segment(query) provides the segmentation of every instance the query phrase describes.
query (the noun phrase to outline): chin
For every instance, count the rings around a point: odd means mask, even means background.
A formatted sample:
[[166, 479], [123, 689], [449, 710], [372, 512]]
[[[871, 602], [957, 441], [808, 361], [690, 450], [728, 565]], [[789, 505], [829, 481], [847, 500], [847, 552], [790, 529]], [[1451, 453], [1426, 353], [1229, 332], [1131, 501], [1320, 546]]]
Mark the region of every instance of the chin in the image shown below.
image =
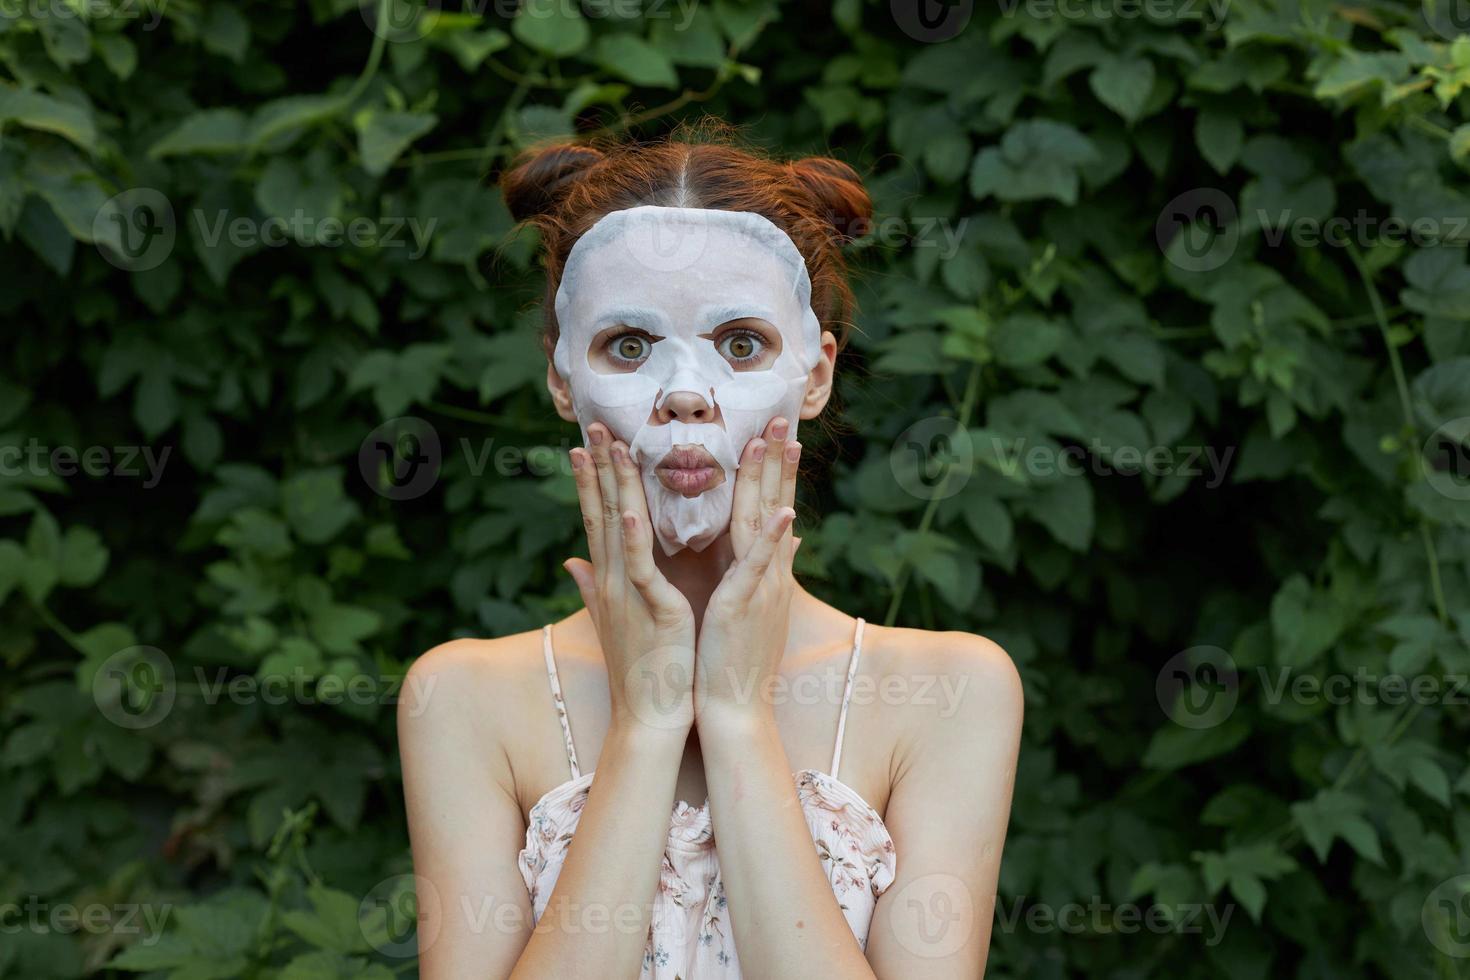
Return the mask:
[[709, 488], [690, 496], [675, 492], [665, 487], [655, 475], [646, 473], [644, 482], [651, 520], [657, 537], [666, 555], [672, 556], [685, 549], [699, 553], [729, 531], [733, 500], [733, 487], [727, 475], [721, 471], [717, 482]]

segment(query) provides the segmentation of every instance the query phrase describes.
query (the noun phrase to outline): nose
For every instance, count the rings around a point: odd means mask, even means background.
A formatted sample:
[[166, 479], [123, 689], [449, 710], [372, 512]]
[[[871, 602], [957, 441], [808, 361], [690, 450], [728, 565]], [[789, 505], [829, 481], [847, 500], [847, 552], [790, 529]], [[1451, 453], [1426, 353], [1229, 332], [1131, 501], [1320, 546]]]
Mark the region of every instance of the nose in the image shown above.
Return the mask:
[[715, 421], [715, 412], [709, 401], [697, 393], [686, 391], [675, 391], [670, 394], [654, 412], [655, 420], [659, 423], [667, 423], [675, 419], [686, 423], [709, 423]]

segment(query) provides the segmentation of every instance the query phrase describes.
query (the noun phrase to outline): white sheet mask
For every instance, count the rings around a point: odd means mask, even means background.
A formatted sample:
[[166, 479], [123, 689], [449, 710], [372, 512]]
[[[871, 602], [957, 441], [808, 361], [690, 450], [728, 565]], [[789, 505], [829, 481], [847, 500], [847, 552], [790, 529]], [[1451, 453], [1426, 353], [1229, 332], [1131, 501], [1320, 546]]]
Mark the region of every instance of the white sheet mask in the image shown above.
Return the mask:
[[[554, 351], [554, 369], [569, 383], [574, 409], [585, 440], [591, 423], [599, 420], [628, 445], [640, 471], [656, 536], [667, 555], [688, 548], [700, 552], [729, 527], [738, 459], [747, 443], [778, 415], [788, 419], [793, 439], [807, 380], [820, 355], [820, 325], [810, 303], [811, 282], [802, 256], [788, 235], [763, 216], [749, 212], [644, 206], [610, 213], [597, 222], [571, 249], [554, 301], [560, 335]], [[754, 317], [770, 323], [780, 335], [781, 352], [765, 369], [739, 370], [719, 352], [709, 335], [729, 321]], [[724, 481], [689, 498], [662, 485], [654, 469], [674, 446], [703, 445], [724, 472]], [[593, 340], [604, 331], [624, 324], [656, 337], [650, 352], [634, 371], [603, 373], [589, 361]], [[692, 392], [718, 413], [717, 422], [656, 421], [655, 412], [675, 392]]]

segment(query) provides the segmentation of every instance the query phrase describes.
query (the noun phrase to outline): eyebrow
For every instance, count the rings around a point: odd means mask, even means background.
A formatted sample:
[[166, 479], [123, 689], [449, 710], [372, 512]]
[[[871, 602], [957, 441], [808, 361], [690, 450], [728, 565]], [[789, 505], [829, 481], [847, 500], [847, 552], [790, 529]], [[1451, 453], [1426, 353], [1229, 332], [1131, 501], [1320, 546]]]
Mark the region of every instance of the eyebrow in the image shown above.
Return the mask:
[[613, 326], [624, 325], [638, 328], [651, 333], [666, 333], [664, 318], [655, 310], [647, 307], [621, 306], [606, 310], [597, 317], [594, 324], [594, 330], [600, 331]]
[[775, 326], [776, 316], [773, 311], [765, 307], [753, 304], [727, 305], [700, 308], [698, 319], [699, 323], [711, 329], [725, 323], [735, 320], [750, 318], [760, 319]]

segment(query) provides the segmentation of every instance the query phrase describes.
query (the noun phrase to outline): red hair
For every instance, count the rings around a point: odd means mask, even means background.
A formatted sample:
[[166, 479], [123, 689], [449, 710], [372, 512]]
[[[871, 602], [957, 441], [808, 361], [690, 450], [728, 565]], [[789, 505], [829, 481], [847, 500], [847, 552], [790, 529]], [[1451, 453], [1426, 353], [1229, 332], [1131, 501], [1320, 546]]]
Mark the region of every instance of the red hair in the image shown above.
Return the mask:
[[752, 212], [763, 216], [788, 233], [805, 260], [812, 285], [812, 307], [824, 329], [832, 330], [842, 343], [846, 338], [854, 302], [841, 249], [843, 243], [861, 235], [872, 217], [872, 204], [858, 174], [849, 165], [825, 156], [783, 162], [736, 145], [722, 129], [687, 140], [679, 134], [658, 142], [596, 145], [566, 141], [542, 146], [524, 153], [499, 182], [513, 218], [539, 228], [546, 273], [544, 344], [549, 357], [558, 336], [554, 299], [567, 256], [577, 240], [607, 213], [644, 205]]

